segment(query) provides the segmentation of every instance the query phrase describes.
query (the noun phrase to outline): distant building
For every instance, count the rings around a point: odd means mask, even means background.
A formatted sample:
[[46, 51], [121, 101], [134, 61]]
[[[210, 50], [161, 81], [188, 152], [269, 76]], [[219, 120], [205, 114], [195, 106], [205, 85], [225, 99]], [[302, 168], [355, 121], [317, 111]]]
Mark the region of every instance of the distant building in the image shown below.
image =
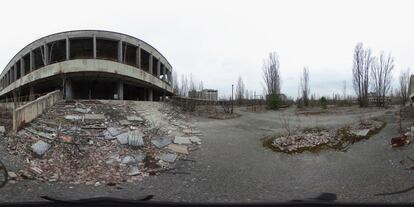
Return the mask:
[[[378, 96], [373, 92], [369, 92], [371, 93], [368, 93], [368, 105], [376, 105], [377, 103]], [[385, 97], [382, 101], [382, 98], [380, 98], [380, 102], [382, 102], [381, 106], [382, 105], [387, 105], [391, 104], [392, 100], [390, 96], [385, 96]], [[352, 101], [353, 104], [357, 104], [358, 102], [358, 98], [354, 98]]]
[[214, 101], [218, 100], [218, 90], [210, 89], [204, 89], [201, 91], [190, 91], [189, 93], [189, 97], [192, 98], [208, 100], [214, 100]]

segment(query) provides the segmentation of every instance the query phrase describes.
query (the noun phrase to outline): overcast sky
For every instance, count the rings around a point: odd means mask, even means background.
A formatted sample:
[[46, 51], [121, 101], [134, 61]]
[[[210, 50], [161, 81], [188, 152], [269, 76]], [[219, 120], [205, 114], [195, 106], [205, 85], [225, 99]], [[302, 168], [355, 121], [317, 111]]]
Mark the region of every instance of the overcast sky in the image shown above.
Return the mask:
[[214, 88], [219, 90], [220, 96], [231, 93], [231, 84], [237, 81], [238, 76], [242, 76], [247, 89], [261, 94], [263, 90], [262, 83], [262, 65], [269, 52], [275, 51], [279, 54], [283, 92], [290, 96], [296, 97], [300, 74], [305, 65], [310, 69], [311, 94], [327, 95], [341, 91], [343, 79], [347, 81], [348, 93], [352, 93], [351, 82], [352, 58], [355, 45], [362, 41], [366, 47], [370, 47], [376, 56], [382, 51], [391, 52], [395, 59], [394, 80], [395, 84], [400, 71], [408, 67], [414, 67], [414, 58], [413, 1], [331, 1], [262, 1], [258, 0], [244, 1], [199, 1], [189, 0], [159, 1], [153, 0], [139, 1], [105, 0], [89, 1], [82, 0], [60, 1], [55, 0], [47, 1], [25, 1], [1, 1], [0, 14], [0, 66], [2, 70], [17, 52], [32, 41], [52, 33], [70, 30], [87, 29], [109, 30], [129, 34], [145, 41], [155, 47], [167, 58], [179, 75], [191, 73], [198, 80], [203, 80], [205, 88]]

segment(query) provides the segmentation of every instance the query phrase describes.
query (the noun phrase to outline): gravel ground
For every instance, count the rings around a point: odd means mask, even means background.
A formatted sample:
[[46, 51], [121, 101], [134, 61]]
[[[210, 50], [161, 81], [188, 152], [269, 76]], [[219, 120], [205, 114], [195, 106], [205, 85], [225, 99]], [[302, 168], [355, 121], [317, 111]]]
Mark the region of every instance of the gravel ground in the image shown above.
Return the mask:
[[[291, 108], [276, 112], [260, 113], [252, 113], [241, 110], [237, 110], [242, 116], [238, 118], [229, 120], [216, 120], [197, 118], [196, 125], [204, 134], [202, 138], [202, 147], [198, 150], [193, 152], [189, 158], [197, 162], [179, 161], [177, 165], [178, 171], [184, 174], [165, 174], [146, 178], [143, 182], [127, 183], [116, 186], [101, 186], [97, 187], [82, 185], [69, 185], [61, 183], [50, 184], [33, 181], [24, 181], [8, 185], [0, 190], [0, 201], [27, 201], [42, 200], [40, 196], [45, 195], [62, 199], [74, 199], [105, 196], [134, 199], [147, 195], [155, 195], [154, 200], [165, 201], [206, 202], [259, 202], [268, 201], [281, 202], [296, 199], [302, 199], [313, 198], [324, 192], [336, 193], [339, 201], [353, 202], [414, 202], [414, 191], [386, 196], [376, 196], [375, 194], [392, 192], [402, 190], [414, 186], [412, 171], [404, 168], [414, 165], [406, 156], [414, 156], [414, 150], [412, 145], [393, 150], [389, 145], [391, 137], [396, 136], [398, 127], [393, 114], [394, 109], [375, 111], [370, 110], [366, 113], [334, 114], [303, 116], [299, 117], [301, 126], [317, 126], [334, 127], [353, 122], [361, 118], [374, 117], [378, 116], [387, 123], [386, 127], [379, 133], [369, 139], [356, 143], [346, 152], [327, 150], [317, 153], [286, 154], [282, 153], [277, 153], [262, 147], [262, 137], [268, 134], [281, 131], [281, 117], [292, 115], [295, 110]], [[0, 155], [8, 165], [12, 166], [14, 162], [4, 159], [4, 150], [0, 147]], [[400, 160], [404, 160], [405, 165], [400, 164]]]

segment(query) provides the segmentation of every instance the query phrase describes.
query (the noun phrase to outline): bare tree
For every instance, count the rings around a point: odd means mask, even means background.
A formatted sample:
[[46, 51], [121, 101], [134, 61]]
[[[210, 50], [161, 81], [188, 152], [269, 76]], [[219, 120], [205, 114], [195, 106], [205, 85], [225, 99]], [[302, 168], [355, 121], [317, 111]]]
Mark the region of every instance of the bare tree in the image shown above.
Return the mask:
[[374, 58], [371, 72], [372, 84], [373, 89], [376, 95], [376, 105], [379, 106], [384, 106], [386, 101], [385, 97], [388, 93], [390, 89], [391, 85], [392, 74], [391, 73], [394, 67], [394, 61], [393, 57], [389, 54], [387, 55], [386, 56], [384, 52], [382, 52], [379, 58]]
[[372, 65], [373, 59], [371, 55], [371, 50], [369, 49], [364, 49], [362, 43], [358, 43], [355, 48], [354, 52], [353, 65], [353, 86], [356, 94], [358, 98], [358, 100], [360, 107], [364, 107], [368, 106], [368, 98], [369, 80], [369, 76]]
[[301, 77], [300, 82], [300, 86], [302, 98], [304, 106], [309, 106], [309, 97], [310, 93], [309, 80], [309, 69], [306, 67], [304, 67], [302, 76]]
[[182, 96], [187, 96], [188, 94], [189, 87], [188, 84], [188, 80], [187, 76], [183, 74], [181, 77], [181, 82], [180, 80], [181, 85], [179, 89], [179, 95]]
[[265, 85], [266, 96], [274, 93], [279, 94], [280, 92], [281, 81], [280, 76], [280, 69], [279, 60], [278, 56], [276, 52], [271, 52], [273, 53], [269, 53], [269, 58], [264, 60], [263, 69], [263, 78]]
[[174, 94], [180, 95], [179, 92], [179, 85], [177, 72], [174, 70], [172, 73], [172, 82], [173, 90]]
[[199, 82], [198, 89], [200, 91], [204, 90], [204, 85], [202, 80]]
[[343, 80], [343, 100], [346, 101], [346, 91], [347, 89], [346, 86], [347, 88], [346, 84], [346, 80]]
[[402, 105], [404, 105], [407, 103], [409, 94], [410, 73], [410, 68], [408, 68], [404, 71], [401, 71], [399, 78], [399, 89], [395, 89], [398, 90], [398, 94], [401, 98]]
[[243, 99], [244, 99], [245, 87], [242, 79], [241, 76], [239, 76], [236, 87], [236, 92], [235, 97], [237, 102], [240, 104]]

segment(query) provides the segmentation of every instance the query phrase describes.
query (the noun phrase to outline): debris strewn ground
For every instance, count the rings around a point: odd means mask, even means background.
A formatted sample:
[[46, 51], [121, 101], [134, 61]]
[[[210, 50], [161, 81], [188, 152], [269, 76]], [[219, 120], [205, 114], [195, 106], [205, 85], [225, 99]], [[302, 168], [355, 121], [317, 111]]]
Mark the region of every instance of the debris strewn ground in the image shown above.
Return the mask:
[[191, 151], [201, 143], [202, 133], [194, 128], [189, 122], [188, 118], [182, 114], [172, 106], [167, 103], [150, 102], [82, 101], [63, 101], [58, 103], [15, 135], [7, 134], [6, 139], [9, 153], [21, 157], [25, 164], [25, 168], [11, 173], [13, 180], [30, 179], [52, 182], [66, 182], [76, 184], [83, 183], [89, 185], [114, 185], [121, 182], [133, 182], [149, 175], [154, 175], [166, 169], [173, 168], [176, 161], [187, 156]]
[[361, 120], [351, 125], [336, 129], [314, 128], [309, 128], [302, 131], [291, 134], [279, 136], [270, 136], [270, 139], [265, 139], [265, 146], [270, 144], [272, 149], [278, 151], [291, 153], [296, 152], [300, 152], [308, 150], [311, 151], [316, 150], [322, 146], [326, 146], [337, 149], [344, 149], [350, 144], [363, 139], [367, 138], [371, 135], [375, 134], [383, 127], [385, 123], [377, 120], [368, 119], [370, 120]]

